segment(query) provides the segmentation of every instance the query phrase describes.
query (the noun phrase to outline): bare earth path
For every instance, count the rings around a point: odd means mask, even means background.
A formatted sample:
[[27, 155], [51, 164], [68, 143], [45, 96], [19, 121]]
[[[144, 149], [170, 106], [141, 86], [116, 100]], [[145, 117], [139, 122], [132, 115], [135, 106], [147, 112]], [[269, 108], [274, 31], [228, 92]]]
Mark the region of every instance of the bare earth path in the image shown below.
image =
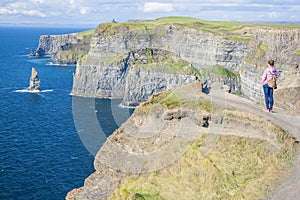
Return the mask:
[[[264, 112], [262, 106], [258, 105], [251, 101], [226, 92], [221, 89], [221, 85], [217, 84], [212, 87], [211, 93], [206, 96], [214, 103], [221, 106], [237, 108], [237, 109], [252, 113], [258, 116], [263, 117], [276, 124], [283, 129], [287, 131], [295, 137], [297, 141], [300, 141], [300, 114], [296, 116], [289, 115], [275, 106], [274, 105], [275, 113], [270, 113]], [[288, 174], [270, 194], [270, 195], [266, 197], [266, 200], [293, 200], [300, 199], [300, 151], [296, 159], [294, 164]], [[276, 105], [276, 98], [275, 103]]]

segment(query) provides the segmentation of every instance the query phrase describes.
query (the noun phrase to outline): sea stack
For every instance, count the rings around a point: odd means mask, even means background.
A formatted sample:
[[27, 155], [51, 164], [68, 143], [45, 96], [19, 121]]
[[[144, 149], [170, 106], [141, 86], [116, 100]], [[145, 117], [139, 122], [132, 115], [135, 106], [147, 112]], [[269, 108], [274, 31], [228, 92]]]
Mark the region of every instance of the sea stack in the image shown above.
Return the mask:
[[38, 74], [35, 68], [32, 68], [32, 71], [30, 79], [30, 83], [29, 90], [40, 90], [40, 81], [38, 77]]

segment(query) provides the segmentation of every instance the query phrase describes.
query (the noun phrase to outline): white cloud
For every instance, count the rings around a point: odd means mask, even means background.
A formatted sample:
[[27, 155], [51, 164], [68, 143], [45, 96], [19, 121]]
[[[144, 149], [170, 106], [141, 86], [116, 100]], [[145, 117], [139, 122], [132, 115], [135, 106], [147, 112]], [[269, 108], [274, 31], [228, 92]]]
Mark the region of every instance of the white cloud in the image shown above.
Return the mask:
[[18, 12], [15, 10], [4, 8], [0, 8], [0, 14], [7, 15], [17, 14]]
[[23, 9], [26, 9], [27, 7], [27, 3], [25, 2], [14, 2], [16, 3], [12, 3], [8, 5], [8, 8], [17, 9], [21, 9], [19, 10]]
[[280, 13], [276, 12], [270, 12], [269, 14], [268, 12], [268, 17], [272, 19], [272, 18], [276, 18], [280, 17]]
[[156, 12], [170, 12], [174, 10], [174, 5], [169, 3], [150, 2], [145, 2], [143, 6], [142, 11], [147, 13]]
[[88, 13], [89, 12], [89, 8], [87, 7], [80, 7], [80, 14], [84, 15]]
[[271, 21], [299, 21], [300, 17], [299, 11], [300, 7], [299, 0], [266, 0], [264, 1], [254, 0], [166, 0], [101, 0], [0, 0], [0, 21], [6, 21], [11, 20], [11, 23], [17, 22], [18, 23], [26, 20], [39, 23], [42, 21], [54, 24], [59, 23], [63, 24], [76, 23], [96, 24], [105, 21], [110, 21], [113, 17], [118, 21], [126, 21], [130, 19], [153, 19], [169, 15], [177, 15], [194, 17], [209, 20], [223, 20], [246, 21], [262, 21], [266, 20]]
[[47, 17], [46, 16], [46, 15], [36, 10], [25, 10], [21, 12], [22, 14], [30, 16]]
[[76, 8], [77, 6], [75, 2], [75, 0], [69, 0], [70, 7], [72, 8]]
[[45, 17], [47, 16], [43, 13], [39, 11], [34, 9], [30, 9], [30, 4], [29, 4], [25, 2], [16, 2], [14, 3], [9, 4], [5, 7], [0, 8], [0, 14], [11, 15], [15, 15], [19, 14], [23, 15], [39, 17]]
[[34, 3], [39, 3], [44, 4], [45, 2], [45, 0], [33, 0]]

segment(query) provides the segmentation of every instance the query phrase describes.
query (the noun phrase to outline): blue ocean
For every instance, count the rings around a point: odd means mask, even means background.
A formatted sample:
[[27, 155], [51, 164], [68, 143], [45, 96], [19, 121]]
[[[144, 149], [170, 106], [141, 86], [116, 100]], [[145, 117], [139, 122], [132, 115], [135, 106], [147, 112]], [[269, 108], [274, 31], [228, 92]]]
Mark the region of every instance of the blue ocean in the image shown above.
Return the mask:
[[[74, 74], [77, 66], [61, 66], [51, 65], [50, 58], [35, 58], [29, 57], [29, 51], [37, 48], [40, 35], [49, 34], [62, 34], [82, 31], [86, 29], [58, 28], [32, 28], [10, 27], [0, 27], [0, 156], [0, 199], [64, 199], [68, 191], [83, 185], [85, 178], [95, 171], [93, 167], [94, 155], [105, 140], [115, 129], [129, 117], [133, 110], [120, 107], [120, 100], [102, 99], [95, 99], [71, 96], [72, 82], [73, 72]], [[36, 67], [41, 83], [41, 93], [31, 93], [27, 91], [32, 67]], [[104, 133], [106, 137], [95, 135], [99, 132]], [[89, 139], [99, 144], [89, 144]], [[100, 127], [94, 129], [95, 124]], [[91, 131], [97, 132], [91, 135]], [[90, 107], [85, 109], [85, 105]], [[94, 124], [90, 124], [93, 120]]]

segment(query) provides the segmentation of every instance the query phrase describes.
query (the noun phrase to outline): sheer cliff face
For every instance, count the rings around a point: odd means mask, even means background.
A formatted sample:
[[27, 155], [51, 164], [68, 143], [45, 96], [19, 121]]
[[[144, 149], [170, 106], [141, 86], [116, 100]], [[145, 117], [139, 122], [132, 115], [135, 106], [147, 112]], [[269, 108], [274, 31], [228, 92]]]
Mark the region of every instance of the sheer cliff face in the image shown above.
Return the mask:
[[82, 57], [88, 53], [90, 45], [90, 36], [92, 35], [81, 33], [71, 33], [73, 34], [53, 35], [44, 35], [40, 36], [38, 49], [31, 53], [32, 56], [45, 57], [51, 57], [54, 64], [76, 64], [78, 59]]
[[261, 101], [263, 94], [262, 88], [261, 77], [263, 70], [267, 67], [267, 63], [269, 59], [275, 60], [275, 66], [280, 73], [278, 89], [283, 89], [287, 86], [281, 86], [280, 81], [284, 79], [289, 73], [293, 67], [294, 63], [300, 63], [300, 56], [299, 52], [300, 46], [300, 29], [265, 29], [261, 28], [256, 30], [252, 37], [248, 46], [249, 52], [245, 57], [240, 71], [242, 91], [248, 97], [257, 102]]
[[[127, 53], [130, 49], [133, 50], [145, 48], [154, 48], [168, 51], [186, 61], [199, 68], [219, 64], [234, 71], [239, 64], [239, 62], [246, 52], [247, 51], [245, 43], [238, 41], [234, 41], [221, 37], [216, 36], [211, 33], [200, 31], [195, 29], [178, 27], [170, 25], [147, 30], [147, 28], [141, 33], [126, 29], [116, 30], [115, 31], [114, 35], [105, 35], [105, 33], [96, 33], [92, 39], [91, 46], [90, 55], [97, 57], [114, 57], [117, 55], [122, 55]], [[101, 30], [101, 26], [97, 29]]]
[[[169, 25], [152, 28], [143, 27], [142, 30], [136, 31], [121, 25], [112, 27], [105, 25], [100, 25], [91, 39], [91, 44], [89, 54], [83, 59], [79, 61], [74, 79], [72, 94], [86, 96], [123, 98], [125, 104], [129, 104], [144, 101], [153, 94], [163, 90], [175, 88], [195, 81], [199, 81], [200, 74], [195, 73], [194, 69], [199, 70], [217, 65], [221, 65], [237, 73], [242, 61], [247, 51], [247, 42], [234, 41], [205, 32], [190, 28], [184, 28], [180, 26]], [[180, 70], [173, 64], [180, 60], [186, 62], [187, 66], [181, 66], [184, 70]], [[147, 50], [151, 51], [150, 55], [146, 52], [136, 61], [137, 52]], [[170, 59], [172, 60], [173, 70], [169, 70]]]
[[39, 45], [36, 51], [36, 56], [51, 56], [55, 54], [61, 49], [71, 44], [76, 44], [80, 38], [78, 34], [76, 33], [72, 33], [74, 34], [55, 35], [44, 35], [40, 36], [39, 43]]

